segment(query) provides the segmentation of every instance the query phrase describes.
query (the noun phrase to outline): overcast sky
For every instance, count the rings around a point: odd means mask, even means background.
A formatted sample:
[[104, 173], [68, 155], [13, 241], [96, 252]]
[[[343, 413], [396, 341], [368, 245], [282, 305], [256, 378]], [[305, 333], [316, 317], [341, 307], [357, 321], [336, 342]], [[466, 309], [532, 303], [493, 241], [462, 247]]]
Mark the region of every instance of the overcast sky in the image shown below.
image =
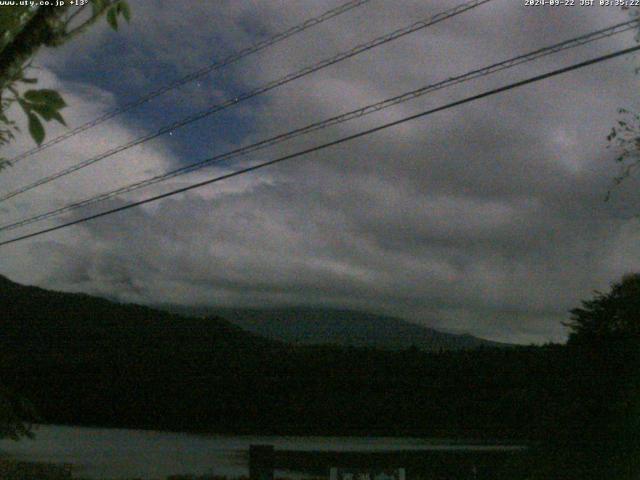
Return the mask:
[[[497, 340], [527, 343], [564, 340], [567, 311], [627, 272], [640, 270], [639, 180], [630, 179], [606, 202], [602, 201], [618, 172], [606, 138], [622, 107], [638, 109], [639, 57], [628, 56], [458, 107], [298, 159], [148, 205], [1, 248], [0, 273], [22, 283], [151, 304], [262, 306], [304, 305], [340, 307], [396, 315], [428, 326]], [[614, 7], [526, 7], [521, 0], [498, 0], [328, 68], [1, 204], [2, 224], [47, 210], [343, 112], [627, 19], [627, 14]], [[61, 90], [69, 106], [63, 113], [71, 128], [159, 86], [339, 4], [340, 0], [270, 0], [186, 1], [130, 0], [134, 18], [115, 33], [103, 22], [71, 45], [41, 52], [35, 60], [40, 86]], [[367, 4], [175, 91], [21, 162], [0, 174], [0, 192], [9, 191], [183, 117], [371, 39], [457, 5], [457, 1], [372, 0]], [[218, 167], [206, 169], [90, 209], [94, 212], [327, 141], [545, 71], [636, 44], [632, 32], [454, 87]], [[88, 213], [86, 209], [59, 219], [0, 234], [3, 240]], [[33, 146], [24, 136], [5, 150], [8, 157]], [[64, 132], [64, 128], [49, 125], [48, 138]]]

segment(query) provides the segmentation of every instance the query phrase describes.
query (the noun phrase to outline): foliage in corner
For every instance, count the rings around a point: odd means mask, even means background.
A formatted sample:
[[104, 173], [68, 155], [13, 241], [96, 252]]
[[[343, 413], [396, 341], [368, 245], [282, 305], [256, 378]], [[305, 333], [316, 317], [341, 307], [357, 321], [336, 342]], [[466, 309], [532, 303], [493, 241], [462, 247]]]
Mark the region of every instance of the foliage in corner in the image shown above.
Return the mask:
[[[45, 138], [45, 122], [55, 121], [66, 126], [65, 121], [60, 111], [67, 106], [61, 95], [53, 89], [28, 89], [28, 85], [36, 84], [38, 79], [25, 76], [31, 61], [41, 47], [57, 47], [71, 40], [95, 23], [102, 15], [106, 15], [108, 24], [116, 31], [118, 27], [118, 16], [129, 22], [131, 14], [126, 0], [87, 0], [82, 6], [73, 7], [68, 3], [60, 6], [44, 5], [35, 6], [19, 5], [4, 8], [0, 20], [0, 149], [11, 142], [20, 131], [15, 119], [10, 118], [11, 107], [17, 104], [26, 116], [29, 134], [38, 145], [42, 145]], [[18, 439], [31, 436], [31, 422], [35, 419], [34, 410], [28, 402], [5, 389], [0, 380], [0, 438]], [[0, 154], [0, 170], [10, 165], [9, 161]]]
[[[640, 165], [640, 114], [631, 112], [625, 108], [621, 108], [617, 111], [621, 116], [614, 127], [612, 127], [611, 132], [607, 135], [608, 147], [614, 147], [618, 150], [618, 154], [615, 160], [619, 167], [619, 172], [613, 180], [613, 186], [607, 191], [605, 199], [607, 202], [610, 199], [613, 189], [622, 183], [625, 179], [629, 178]], [[640, 9], [636, 7], [623, 6], [622, 10], [627, 11], [632, 19], [640, 20]], [[640, 26], [635, 36], [635, 41], [640, 43]], [[636, 74], [640, 74], [640, 66], [635, 69]]]
[[16, 395], [7, 389], [0, 386], [0, 439], [7, 438], [14, 440], [18, 440], [23, 437], [33, 438], [33, 422], [40, 420], [38, 417], [32, 404], [23, 398]]
[[[54, 7], [41, 6], [34, 9], [26, 7], [17, 7], [0, 20], [0, 25], [5, 31], [0, 40], [0, 147], [10, 143], [20, 131], [15, 121], [8, 116], [7, 112], [12, 105], [18, 103], [26, 117], [30, 136], [40, 147], [46, 136], [44, 123], [54, 120], [66, 126], [60, 111], [66, 104], [58, 92], [50, 89], [34, 89], [21, 92], [20, 84], [36, 84], [38, 79], [25, 77], [25, 72], [29, 67], [29, 63], [41, 46], [55, 47], [67, 42], [82, 33], [102, 16], [106, 15], [107, 22], [114, 30], [118, 30], [118, 18], [122, 17], [129, 23], [131, 16], [130, 8], [126, 0], [94, 0], [74, 9], [70, 5]], [[89, 17], [79, 23], [76, 19], [90, 6], [91, 10]], [[9, 161], [0, 155], [0, 170], [9, 165]]]
[[618, 112], [622, 117], [607, 135], [608, 147], [615, 147], [618, 152], [615, 161], [619, 167], [619, 171], [617, 175], [613, 180], [613, 188], [608, 191], [606, 197], [606, 201], [610, 198], [612, 193], [612, 189], [621, 184], [625, 179], [629, 178], [640, 165], [640, 114], [631, 112], [621, 107]]

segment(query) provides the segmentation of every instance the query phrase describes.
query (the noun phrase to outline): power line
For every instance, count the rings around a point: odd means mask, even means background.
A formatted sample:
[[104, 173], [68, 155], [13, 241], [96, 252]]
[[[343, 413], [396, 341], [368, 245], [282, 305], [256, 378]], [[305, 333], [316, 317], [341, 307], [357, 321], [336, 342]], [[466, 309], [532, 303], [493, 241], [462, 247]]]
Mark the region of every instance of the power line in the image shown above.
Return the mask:
[[354, 134], [326, 143], [267, 161], [229, 173], [142, 200], [55, 226], [0, 242], [0, 247], [55, 231], [152, 202], [244, 174], [288, 160], [302, 156], [356, 139], [401, 124], [464, 104], [549, 78], [592, 65], [640, 50], [639, 45], [575, 64], [500, 87], [425, 111]]
[[371, 0], [351, 0], [316, 17], [308, 19], [302, 23], [262, 41], [229, 55], [219, 62], [215, 62], [207, 66], [179, 78], [174, 81], [154, 90], [139, 98], [114, 109], [98, 117], [60, 135], [9, 160], [9, 163], [14, 164], [20, 161], [82, 132], [92, 128], [116, 116], [131, 110], [169, 91], [184, 85], [215, 71], [232, 64], [252, 54], [257, 53], [296, 34], [356, 8], [369, 2]]
[[473, 0], [463, 4], [377, 38], [297, 71], [237, 96], [222, 103], [213, 105], [202, 111], [165, 126], [153, 133], [145, 135], [120, 146], [111, 149], [103, 153], [43, 178], [0, 197], [0, 202], [5, 201], [11, 198], [79, 170], [111, 156], [153, 139], [230, 107], [283, 85], [374, 48], [433, 25], [477, 7], [493, 0]]
[[10, 230], [53, 217], [72, 210], [102, 202], [122, 194], [131, 192], [220, 162], [225, 161], [275, 145], [299, 136], [371, 114], [390, 107], [419, 97], [432, 92], [523, 64], [562, 51], [580, 46], [636, 28], [640, 24], [640, 20], [636, 19], [622, 23], [530, 52], [426, 86], [385, 100], [281, 134], [260, 141], [244, 147], [238, 148], [192, 164], [139, 181], [120, 188], [18, 221], [0, 226], [0, 232]]

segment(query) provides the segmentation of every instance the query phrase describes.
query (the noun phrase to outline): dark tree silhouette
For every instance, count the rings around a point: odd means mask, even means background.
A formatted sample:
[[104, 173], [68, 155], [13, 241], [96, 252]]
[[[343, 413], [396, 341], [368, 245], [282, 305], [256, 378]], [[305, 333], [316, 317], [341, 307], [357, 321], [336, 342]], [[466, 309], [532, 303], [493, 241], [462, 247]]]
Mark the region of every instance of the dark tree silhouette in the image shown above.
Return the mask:
[[567, 352], [573, 361], [572, 379], [568, 384], [572, 396], [550, 431], [549, 445], [536, 460], [541, 466], [538, 478], [548, 478], [549, 472], [565, 472], [566, 478], [595, 479], [638, 479], [640, 474], [640, 274], [627, 274], [606, 293], [595, 292], [593, 299], [583, 301], [581, 307], [571, 310], [571, 320], [565, 324], [571, 329]]
[[637, 342], [640, 338], [640, 274], [636, 273], [627, 275], [618, 283], [613, 284], [610, 293], [596, 292], [594, 299], [582, 301], [582, 307], [571, 310], [571, 320], [565, 324], [572, 330], [569, 340], [569, 344], [581, 344], [608, 345], [610, 341]]

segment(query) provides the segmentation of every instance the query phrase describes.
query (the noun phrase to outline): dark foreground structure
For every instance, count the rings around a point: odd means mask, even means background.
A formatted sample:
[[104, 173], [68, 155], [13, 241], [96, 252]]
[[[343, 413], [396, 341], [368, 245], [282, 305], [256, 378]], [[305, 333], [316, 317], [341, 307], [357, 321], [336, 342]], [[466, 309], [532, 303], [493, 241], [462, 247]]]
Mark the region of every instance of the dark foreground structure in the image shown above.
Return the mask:
[[471, 479], [475, 480], [494, 479], [507, 462], [513, 462], [526, 454], [526, 448], [517, 446], [500, 448], [477, 446], [473, 450], [452, 448], [443, 449], [363, 452], [349, 451], [306, 451], [276, 450], [272, 445], [255, 445], [250, 448], [249, 460], [250, 472], [250, 480], [273, 480], [275, 470], [302, 472], [308, 475], [335, 480], [361, 479], [374, 480], [380, 479], [397, 480], [421, 478], [426, 479]]

